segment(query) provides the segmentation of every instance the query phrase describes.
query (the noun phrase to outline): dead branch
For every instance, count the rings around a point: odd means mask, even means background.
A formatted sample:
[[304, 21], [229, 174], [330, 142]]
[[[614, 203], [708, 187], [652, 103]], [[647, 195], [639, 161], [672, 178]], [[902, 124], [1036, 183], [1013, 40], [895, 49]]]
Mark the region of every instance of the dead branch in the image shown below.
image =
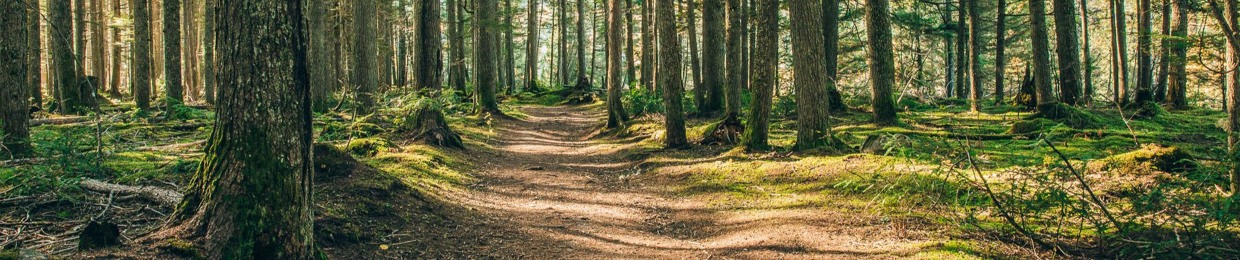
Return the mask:
[[1117, 221], [1109, 211], [1105, 204], [1096, 196], [1089, 184], [1085, 181], [1083, 177], [1072, 165], [1067, 157], [1053, 145], [1053, 143], [1043, 138], [1043, 140], [1058, 156], [1065, 164], [1065, 166], [1074, 176], [1080, 183], [1089, 196], [1092, 202], [1098, 206], [1106, 218], [1121, 231], [1125, 231], [1124, 226]]
[[49, 125], [57, 125], [78, 123], [83, 122], [90, 121], [93, 117], [83, 116], [74, 116], [72, 117], [60, 117], [54, 118], [36, 119], [30, 121], [30, 126]]
[[124, 194], [134, 194], [146, 199], [157, 203], [164, 206], [174, 207], [181, 201], [184, 196], [181, 192], [156, 187], [146, 186], [134, 186], [114, 184], [92, 179], [84, 179], [78, 184], [84, 189], [102, 192], [114, 192]]

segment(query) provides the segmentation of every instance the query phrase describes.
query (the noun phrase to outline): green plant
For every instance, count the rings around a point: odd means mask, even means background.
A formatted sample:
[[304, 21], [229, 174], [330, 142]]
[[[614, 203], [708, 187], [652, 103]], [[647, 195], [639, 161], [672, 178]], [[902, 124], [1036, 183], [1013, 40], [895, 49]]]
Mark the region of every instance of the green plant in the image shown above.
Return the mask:
[[663, 99], [659, 93], [650, 91], [640, 87], [634, 87], [624, 94], [621, 102], [627, 106], [628, 113], [632, 116], [636, 117], [648, 114], [660, 113], [664, 112]]

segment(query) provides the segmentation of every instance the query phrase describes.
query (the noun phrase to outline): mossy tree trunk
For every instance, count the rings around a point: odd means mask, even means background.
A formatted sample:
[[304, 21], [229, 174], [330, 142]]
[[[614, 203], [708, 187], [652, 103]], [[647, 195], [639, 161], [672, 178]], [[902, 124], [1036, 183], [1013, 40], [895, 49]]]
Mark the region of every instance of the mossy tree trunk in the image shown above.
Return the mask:
[[[685, 117], [683, 112], [682, 99], [684, 82], [682, 73], [680, 73], [682, 56], [680, 51], [661, 51], [660, 56], [660, 71], [658, 75], [660, 81], [658, 85], [662, 87], [665, 110], [665, 121], [666, 133], [664, 141], [665, 147], [672, 148], [688, 145], [685, 127]], [[674, 0], [657, 0], [657, 25], [659, 32], [659, 47], [664, 50], [680, 50], [681, 48], [677, 35], [676, 16], [674, 8]]]
[[1138, 0], [1138, 27], [1137, 50], [1137, 82], [1134, 102], [1139, 105], [1143, 103], [1153, 102], [1153, 73], [1152, 54], [1153, 48], [1152, 43], [1152, 37], [1151, 0]]
[[1005, 80], [1007, 64], [1006, 51], [1006, 42], [1007, 26], [1006, 22], [1007, 16], [1007, 4], [1006, 0], [997, 0], [996, 7], [997, 16], [995, 26], [995, 74], [994, 99], [996, 105], [1002, 104], [1005, 99]]
[[201, 243], [206, 259], [310, 259], [314, 257], [313, 219], [311, 206], [313, 173], [311, 146], [312, 137], [307, 48], [301, 1], [257, 0], [219, 0], [217, 9], [209, 11], [219, 22], [219, 66], [214, 75], [220, 87], [217, 119], [202, 165], [191, 182], [189, 191], [175, 213], [168, 229], [154, 236], [169, 235]]
[[31, 89], [28, 85], [30, 82], [27, 76], [30, 72], [27, 57], [29, 44], [27, 39], [33, 35], [28, 28], [26, 6], [30, 3], [26, 0], [6, 0], [0, 3], [0, 35], [4, 35], [0, 40], [0, 143], [4, 149], [0, 150], [0, 158], [20, 157], [30, 152], [28, 97]]
[[773, 91], [777, 78], [778, 61], [779, 11], [779, 1], [759, 1], [755, 6], [755, 32], [757, 41], [755, 45], [753, 56], [753, 64], [751, 68], [753, 99], [750, 108], [750, 112], [745, 130], [742, 136], [742, 144], [749, 150], [764, 150], [769, 149], [768, 139], [769, 121]]
[[173, 105], [183, 103], [184, 91], [182, 83], [181, 64], [180, 9], [181, 0], [163, 0], [163, 13], [164, 57], [165, 61], [164, 63], [165, 101], [166, 109], [172, 109]]
[[823, 0], [822, 4], [823, 38], [824, 54], [823, 59], [825, 74], [824, 78], [826, 86], [827, 102], [831, 111], [845, 111], [847, 108], [842, 99], [842, 95], [838, 89], [837, 84], [838, 75], [839, 38], [840, 0]]
[[897, 123], [897, 113], [892, 96], [892, 91], [895, 76], [889, 2], [888, 0], [866, 0], [865, 14], [867, 29], [867, 37], [870, 47], [868, 58], [871, 68], [869, 74], [871, 89], [871, 101], [875, 123], [881, 125], [893, 125]]
[[442, 62], [443, 45], [441, 36], [440, 17], [441, 7], [439, 1], [417, 1], [417, 24], [417, 31], [415, 52], [417, 60], [415, 77], [418, 89], [429, 93], [437, 93], [441, 88], [442, 80], [441, 71], [443, 67]]
[[1096, 91], [1093, 82], [1093, 59], [1090, 48], [1089, 25], [1089, 11], [1086, 0], [1079, 1], [1080, 5], [1082, 43], [1082, 53], [1083, 59], [1082, 68], [1084, 72], [1084, 76], [1082, 77], [1083, 91], [1081, 98], [1078, 102], [1080, 104], [1088, 105], [1093, 103], [1094, 95]]
[[703, 51], [702, 58], [703, 76], [700, 88], [704, 89], [705, 99], [699, 110], [700, 114], [707, 115], [718, 113], [724, 109], [725, 87], [728, 78], [724, 70], [726, 50], [725, 39], [724, 0], [703, 0]]
[[820, 148], [830, 136], [829, 110], [831, 106], [826, 89], [830, 85], [824, 81], [824, 58], [823, 38], [822, 13], [821, 2], [814, 0], [790, 0], [788, 8], [791, 20], [799, 22], [791, 23], [792, 52], [794, 75], [794, 87], [797, 94], [796, 98], [797, 110], [797, 132], [796, 149], [801, 150]]
[[[607, 85], [607, 110], [608, 112], [607, 127], [613, 129], [622, 127], [628, 119], [621, 102], [621, 90], [624, 84], [621, 57], [621, 43], [625, 41], [621, 30], [607, 30], [607, 39], [606, 44], [607, 54], [607, 68], [605, 84]], [[624, 22], [624, 15], [621, 2], [626, 0], [609, 0], [607, 15], [608, 28], [620, 28]]]
[[[69, 109], [75, 100], [77, 85], [77, 77], [74, 66], [76, 59], [73, 52], [73, 29], [70, 0], [49, 1], [49, 38], [53, 63], [52, 69], [55, 81], [53, 86], [56, 90], [54, 94], [60, 111], [72, 113], [73, 109]], [[135, 26], [138, 23], [135, 18]]]
[[[149, 0], [134, 0], [130, 6], [133, 12], [134, 36], [132, 51], [132, 66], [133, 74], [130, 79], [135, 102], [140, 111], [150, 109], [151, 90], [152, 86], [151, 73], [152, 59], [151, 55], [152, 35]], [[212, 1], [222, 1], [220, 0], [209, 0]]]
[[[1170, 37], [1160, 37], [1157, 68], [1157, 72], [1153, 90], [1155, 102], [1165, 102], [1167, 99], [1166, 95], [1169, 73], [1168, 71], [1170, 66], [1169, 61], [1171, 54], [1170, 48], [1171, 42]], [[1161, 5], [1162, 9], [1160, 34], [1164, 36], [1171, 36], [1171, 9], [1172, 1], [1168, 0], [1163, 0]]]
[[331, 96], [332, 91], [329, 84], [334, 82], [329, 72], [335, 64], [328, 63], [331, 52], [327, 43], [328, 19], [327, 14], [328, 8], [324, 2], [329, 0], [308, 0], [307, 15], [310, 45], [309, 60], [311, 75], [312, 106], [315, 111], [325, 111], [330, 109], [329, 99]]
[[725, 120], [740, 118], [742, 107], [742, 89], [749, 84], [745, 78], [746, 73], [744, 72], [748, 67], [744, 57], [745, 53], [743, 47], [745, 39], [746, 33], [745, 27], [747, 26], [743, 19], [745, 10], [742, 6], [741, 0], [726, 0], [726, 17], [727, 21], [726, 44], [725, 68], [727, 79], [725, 83]]
[[1060, 102], [1069, 105], [1078, 105], [1081, 93], [1080, 71], [1079, 40], [1076, 6], [1075, 0], [1053, 0], [1054, 16], [1056, 39], [1056, 52], [1058, 60], [1060, 96]]
[[31, 0], [27, 0], [25, 5], [27, 26], [26, 30], [30, 33], [27, 36], [27, 63], [28, 93], [31, 98], [31, 106], [43, 108], [42, 89], [42, 61], [41, 56], [43, 49], [41, 41], [42, 33], [40, 27], [41, 15], [39, 11], [40, 6], [39, 1]]

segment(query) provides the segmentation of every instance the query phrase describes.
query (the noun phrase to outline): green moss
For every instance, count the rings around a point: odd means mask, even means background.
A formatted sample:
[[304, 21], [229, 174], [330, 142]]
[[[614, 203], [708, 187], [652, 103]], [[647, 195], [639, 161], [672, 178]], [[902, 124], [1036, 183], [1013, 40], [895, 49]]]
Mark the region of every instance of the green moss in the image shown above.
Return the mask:
[[1141, 148], [1130, 152], [1115, 155], [1102, 160], [1112, 168], [1146, 168], [1153, 167], [1156, 169], [1168, 172], [1182, 172], [1190, 170], [1197, 166], [1194, 156], [1183, 150], [1173, 146], [1164, 146], [1156, 144], [1147, 144]]
[[1008, 134], [1025, 134], [1038, 133], [1061, 124], [1045, 118], [1030, 118], [1032, 119], [1023, 120], [1015, 122], [1007, 131]]
[[189, 241], [182, 239], [169, 239], [164, 241], [159, 247], [167, 253], [182, 257], [194, 259], [205, 259], [202, 252], [196, 245]]
[[346, 146], [345, 150], [356, 156], [371, 157], [383, 152], [386, 152], [397, 147], [395, 144], [385, 139], [373, 137], [371, 138], [361, 138], [350, 141]]

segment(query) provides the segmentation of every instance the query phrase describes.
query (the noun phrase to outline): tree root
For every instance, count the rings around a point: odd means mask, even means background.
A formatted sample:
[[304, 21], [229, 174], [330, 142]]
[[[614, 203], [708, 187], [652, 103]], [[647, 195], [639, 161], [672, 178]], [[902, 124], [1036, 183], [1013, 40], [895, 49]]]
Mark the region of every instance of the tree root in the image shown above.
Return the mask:
[[701, 142], [702, 145], [729, 145], [738, 143], [744, 130], [743, 125], [736, 115], [729, 115], [723, 119], [723, 120], [713, 124], [707, 129], [705, 138]]

